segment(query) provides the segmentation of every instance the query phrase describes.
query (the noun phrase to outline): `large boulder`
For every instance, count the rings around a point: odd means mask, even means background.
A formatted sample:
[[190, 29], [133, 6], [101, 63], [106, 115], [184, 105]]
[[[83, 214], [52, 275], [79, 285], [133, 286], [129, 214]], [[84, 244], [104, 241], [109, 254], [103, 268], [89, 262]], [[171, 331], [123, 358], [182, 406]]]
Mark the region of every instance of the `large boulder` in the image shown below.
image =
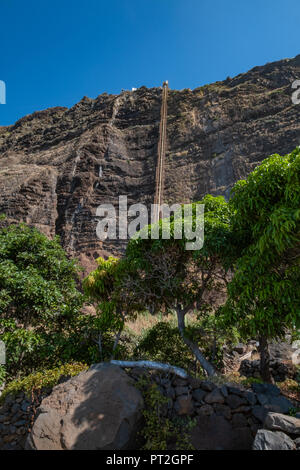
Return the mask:
[[277, 430], [285, 432], [289, 434], [293, 434], [298, 435], [300, 434], [300, 419], [290, 416], [277, 413], [268, 413], [264, 425], [264, 427], [270, 430]]
[[279, 431], [275, 432], [263, 429], [257, 431], [257, 433], [253, 445], [253, 450], [294, 450], [296, 447], [296, 445], [290, 437], [283, 433]]
[[55, 387], [50, 395], [42, 401], [30, 435], [27, 440], [26, 449], [49, 450], [61, 450], [66, 449], [75, 450], [117, 450], [134, 448], [137, 432], [139, 425], [143, 403], [142, 395], [125, 372], [117, 366], [109, 364], [98, 364], [93, 366], [88, 370]]

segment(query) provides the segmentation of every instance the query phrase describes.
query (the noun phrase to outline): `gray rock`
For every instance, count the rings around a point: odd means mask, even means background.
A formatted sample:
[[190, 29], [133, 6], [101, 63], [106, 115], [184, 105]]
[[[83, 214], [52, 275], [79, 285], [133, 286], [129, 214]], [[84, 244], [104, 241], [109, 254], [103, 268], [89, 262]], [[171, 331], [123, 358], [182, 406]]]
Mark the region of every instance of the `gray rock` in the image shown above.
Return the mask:
[[228, 396], [228, 391], [226, 386], [224, 384], [220, 389], [221, 392], [225, 398]]
[[300, 412], [297, 412], [295, 415], [296, 418], [300, 419]]
[[265, 405], [269, 402], [269, 398], [268, 395], [262, 393], [258, 393], [260, 394], [257, 394], [257, 399], [260, 405], [264, 406]]
[[228, 405], [229, 405], [231, 409], [233, 409], [237, 408], [242, 405], [247, 404], [247, 400], [246, 399], [236, 395], [229, 395], [225, 400]]
[[225, 400], [224, 396], [218, 388], [216, 388], [211, 392], [206, 395], [204, 401], [209, 404], [220, 403], [218, 404], [223, 404]]
[[192, 377], [189, 377], [188, 380], [188, 382], [191, 388], [193, 389], [197, 389], [201, 387], [201, 383], [202, 381], [200, 379]]
[[189, 388], [186, 386], [178, 386], [175, 388], [175, 392], [176, 396], [184, 395], [189, 393]]
[[264, 427], [270, 430], [277, 430], [282, 431], [289, 434], [300, 434], [300, 419], [290, 416], [282, 414], [271, 412], [267, 414], [264, 424]]
[[203, 401], [206, 394], [205, 390], [197, 389], [193, 391], [192, 394], [193, 399], [198, 402], [202, 402]]
[[16, 422], [13, 424], [17, 427], [20, 427], [25, 425], [26, 424], [26, 420], [20, 420]]
[[26, 443], [26, 449], [49, 450], [117, 450], [134, 448], [136, 436], [138, 431], [143, 403], [141, 392], [134, 385], [134, 381], [119, 367], [109, 364], [97, 364], [66, 382], [54, 387], [52, 393], [42, 401], [39, 412]]
[[213, 414], [214, 414], [214, 410], [212, 406], [207, 404], [205, 405], [204, 405], [199, 408], [197, 408], [197, 414], [201, 416], [209, 416]]
[[256, 396], [253, 392], [249, 391], [246, 391], [244, 394], [245, 398], [246, 398], [250, 405], [254, 406], [257, 402], [257, 400]]
[[244, 390], [241, 389], [237, 387], [231, 386], [227, 386], [227, 387], [229, 394], [232, 394], [237, 395], [243, 397], [244, 395]]
[[204, 390], [210, 392], [216, 388], [218, 387], [212, 382], [205, 380], [207, 381], [201, 381], [201, 383], [200, 387]]
[[176, 377], [173, 381], [173, 385], [176, 387], [185, 386], [187, 385], [187, 381], [184, 379], [182, 379], [178, 377]]
[[268, 411], [265, 407], [257, 405], [255, 405], [252, 409], [252, 413], [255, 418], [262, 423], [264, 423], [265, 419], [267, 415]]
[[24, 412], [28, 412], [31, 406], [30, 402], [26, 401], [24, 402], [23, 402], [21, 406], [21, 410]]
[[296, 446], [297, 450], [300, 450], [300, 437], [296, 439], [295, 438], [294, 442]]
[[239, 407], [232, 410], [233, 413], [244, 413], [248, 414], [252, 409], [252, 407], [248, 405], [243, 405], [239, 406]]
[[262, 383], [264, 384], [259, 384], [255, 383], [257, 384], [252, 384], [252, 388], [255, 393], [260, 394], [266, 394], [274, 396], [279, 396], [280, 394], [280, 389], [276, 386], [272, 384]]
[[283, 396], [270, 396], [266, 408], [272, 411], [285, 414], [289, 412], [293, 407], [293, 406], [292, 402], [285, 397]]
[[294, 450], [296, 447], [295, 443], [285, 434], [281, 432], [275, 432], [263, 429], [262, 429], [257, 432], [253, 445], [253, 450]]
[[184, 416], [185, 415], [189, 416], [193, 414], [194, 410], [194, 408], [191, 395], [182, 395], [178, 397], [177, 398], [174, 404], [174, 409], [176, 413], [180, 416]]
[[17, 413], [20, 409], [20, 404], [16, 403], [11, 407], [11, 413], [13, 414]]
[[213, 405], [216, 415], [225, 417], [228, 420], [232, 419], [231, 418], [231, 410], [229, 406], [222, 404], [218, 404], [218, 403]]

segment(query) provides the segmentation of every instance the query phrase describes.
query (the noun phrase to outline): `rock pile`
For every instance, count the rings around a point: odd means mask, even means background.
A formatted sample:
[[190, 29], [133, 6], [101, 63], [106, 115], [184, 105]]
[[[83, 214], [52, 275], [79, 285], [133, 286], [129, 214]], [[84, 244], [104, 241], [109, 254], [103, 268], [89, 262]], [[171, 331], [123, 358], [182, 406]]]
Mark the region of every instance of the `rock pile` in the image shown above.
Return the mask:
[[298, 418], [277, 413], [268, 413], [264, 423], [264, 429], [260, 429], [257, 433], [253, 445], [253, 450], [300, 450], [300, 419]]
[[[276, 382], [282, 382], [288, 378], [294, 378], [295, 374], [295, 369], [291, 364], [283, 363], [278, 360], [274, 359], [270, 361], [270, 370], [273, 377]], [[260, 360], [254, 360], [244, 359], [241, 363], [239, 370], [240, 374], [246, 377], [255, 377], [260, 378]]]

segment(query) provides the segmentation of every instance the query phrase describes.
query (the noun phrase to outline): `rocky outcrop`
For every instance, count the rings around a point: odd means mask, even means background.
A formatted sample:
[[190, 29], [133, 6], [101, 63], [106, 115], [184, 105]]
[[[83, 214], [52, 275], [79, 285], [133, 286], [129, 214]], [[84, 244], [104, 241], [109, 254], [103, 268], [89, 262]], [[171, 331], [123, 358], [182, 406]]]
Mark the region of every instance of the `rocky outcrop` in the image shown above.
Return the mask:
[[[101, 94], [97, 99], [84, 98], [72, 108], [53, 108], [26, 116], [11, 126], [0, 127], [0, 213], [5, 213], [9, 221], [20, 220], [36, 226], [49, 236], [59, 234], [65, 249], [72, 255], [76, 255], [87, 269], [92, 268], [96, 256], [121, 253], [126, 243], [122, 240], [100, 242], [96, 236], [96, 208], [102, 203], [117, 204], [119, 195], [127, 195], [129, 204], [134, 202], [153, 203], [155, 188], [155, 172], [161, 101], [161, 89], [142, 87], [134, 92], [125, 91], [118, 95]], [[244, 177], [267, 156], [275, 152], [285, 154], [300, 144], [300, 106], [291, 104], [292, 82], [300, 77], [300, 55], [295, 58], [268, 64], [224, 81], [192, 90], [170, 91], [168, 99], [167, 150], [165, 169], [165, 202], [180, 203], [198, 200], [207, 193], [228, 195], [234, 182]]]
[[141, 410], [143, 406], [143, 400], [141, 394], [133, 385], [129, 377], [117, 366], [106, 364], [100, 364], [95, 366], [62, 384], [56, 386], [50, 395], [42, 401], [37, 417], [27, 441], [27, 449], [46, 450], [117, 450], [134, 448], [135, 440], [141, 416]]

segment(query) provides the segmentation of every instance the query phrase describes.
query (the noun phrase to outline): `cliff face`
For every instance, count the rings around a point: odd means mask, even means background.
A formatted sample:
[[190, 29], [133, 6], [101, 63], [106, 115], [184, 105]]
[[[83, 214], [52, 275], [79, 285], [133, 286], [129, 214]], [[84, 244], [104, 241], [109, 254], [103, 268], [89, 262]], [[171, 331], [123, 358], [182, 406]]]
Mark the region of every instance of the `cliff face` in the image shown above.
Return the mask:
[[[34, 225], [49, 236], [59, 234], [65, 249], [72, 255], [78, 256], [81, 262], [87, 269], [93, 266], [93, 260], [100, 255], [121, 253], [124, 248], [124, 241], [109, 241], [102, 243], [96, 237], [96, 208], [103, 203], [118, 204], [118, 195], [128, 195], [128, 203], [141, 202], [149, 205], [153, 202], [155, 189], [155, 174], [161, 103], [161, 89], [143, 87], [133, 92], [126, 91], [117, 96], [104, 94], [93, 100], [85, 97], [71, 109], [58, 107], [35, 113], [20, 119], [14, 126], [0, 127], [0, 213], [5, 213], [10, 221], [21, 220]], [[272, 153], [286, 154], [300, 144], [300, 106], [292, 103], [292, 82], [300, 77], [300, 56], [257, 67], [245, 74], [193, 90], [169, 91], [168, 101], [167, 144], [164, 199], [168, 203], [198, 200], [207, 193], [228, 195], [234, 182], [245, 177], [259, 162]]]

